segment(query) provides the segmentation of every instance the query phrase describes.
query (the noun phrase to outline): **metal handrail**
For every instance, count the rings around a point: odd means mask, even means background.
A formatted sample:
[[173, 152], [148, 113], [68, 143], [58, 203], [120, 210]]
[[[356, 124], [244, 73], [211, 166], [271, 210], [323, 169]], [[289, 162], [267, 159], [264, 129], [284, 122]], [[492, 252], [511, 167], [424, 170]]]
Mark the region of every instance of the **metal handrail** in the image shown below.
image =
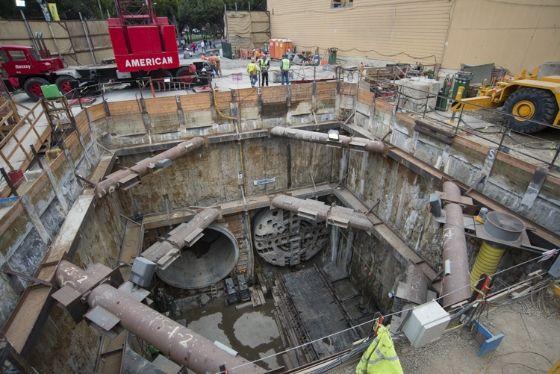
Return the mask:
[[[498, 146], [498, 151], [503, 152], [503, 148], [506, 147], [519, 154], [545, 164], [549, 169], [553, 168], [560, 155], [560, 142], [548, 139], [541, 138], [531, 134], [527, 134], [515, 131], [508, 125], [504, 126], [499, 124], [489, 123], [495, 126], [501, 126], [502, 128], [498, 133], [502, 134], [499, 140], [483, 135], [483, 132], [473, 129], [466, 130], [461, 127], [461, 123], [465, 124], [467, 123], [463, 120], [464, 108], [461, 107], [454, 130], [455, 134], [464, 133], [475, 136]], [[511, 137], [512, 133], [538, 140], [544, 142], [550, 142], [556, 145], [548, 150], [556, 150], [551, 160], [543, 159], [519, 149], [514, 149], [504, 144], [507, 136]], [[408, 112], [421, 115], [425, 118], [428, 108], [428, 103], [430, 99], [439, 98], [445, 99], [449, 102], [454, 100], [451, 96], [436, 94], [435, 95], [430, 92], [411, 87], [405, 87], [408, 89], [426, 94], [425, 98], [420, 99], [412, 97], [401, 92], [401, 86], [398, 86], [396, 100], [397, 112], [403, 112], [403, 108], [398, 108], [400, 100], [402, 96], [416, 100], [426, 100], [426, 104], [424, 105], [423, 112], [408, 110]], [[472, 104], [480, 109], [479, 110], [499, 116], [505, 120], [515, 117], [512, 114], [506, 113], [494, 108], [488, 108]], [[526, 121], [550, 128], [558, 128], [549, 124], [531, 120]], [[449, 122], [430, 117], [430, 120], [443, 125], [450, 126]], [[448, 120], [454, 120], [451, 116]]]

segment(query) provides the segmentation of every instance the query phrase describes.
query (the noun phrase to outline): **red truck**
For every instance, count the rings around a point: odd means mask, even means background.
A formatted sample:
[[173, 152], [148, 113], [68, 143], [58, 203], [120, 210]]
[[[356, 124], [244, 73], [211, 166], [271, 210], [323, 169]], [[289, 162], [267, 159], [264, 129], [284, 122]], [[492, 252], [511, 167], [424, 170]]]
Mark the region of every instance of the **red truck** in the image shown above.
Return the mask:
[[76, 92], [75, 88], [101, 83], [137, 80], [148, 77], [158, 79], [175, 77], [178, 81], [187, 84], [207, 84], [206, 74], [201, 74], [206, 65], [203, 60], [180, 59], [178, 50], [175, 27], [169, 24], [167, 17], [156, 17], [151, 0], [114, 0], [119, 18], [108, 18], [108, 27], [115, 58], [114, 63], [65, 67], [63, 60], [57, 57], [43, 57], [32, 48], [27, 46], [13, 45], [0, 45], [0, 66], [4, 72], [3, 77], [9, 89], [14, 90], [22, 88], [32, 100], [37, 100], [42, 97], [41, 85], [55, 83], [63, 93], [69, 96]]

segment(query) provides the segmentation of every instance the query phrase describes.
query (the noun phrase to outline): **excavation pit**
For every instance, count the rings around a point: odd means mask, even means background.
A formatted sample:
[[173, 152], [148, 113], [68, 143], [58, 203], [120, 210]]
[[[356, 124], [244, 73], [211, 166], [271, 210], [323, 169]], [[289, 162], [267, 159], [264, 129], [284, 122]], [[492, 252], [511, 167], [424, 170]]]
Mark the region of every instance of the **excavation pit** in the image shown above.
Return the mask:
[[[29, 181], [31, 198], [52, 241], [44, 239], [20, 206], [11, 213], [0, 242], [12, 270], [42, 275], [53, 271], [52, 264], [65, 257], [84, 269], [98, 262], [112, 269], [120, 265], [126, 280], [132, 262], [155, 242], [168, 239], [169, 232], [206, 209], [217, 209], [221, 212], [193, 246], [181, 245], [177, 257], [166, 270], [159, 270], [150, 290], [153, 308], [210, 339], [235, 349], [245, 359], [256, 360], [314, 340], [318, 341], [261, 363], [265, 368], [298, 367], [339, 352], [372, 330], [368, 323], [377, 310], [389, 315], [410, 302], [400, 290], [407, 285], [409, 264], [431, 289], [421, 295], [437, 293], [438, 275], [446, 269], [442, 260], [442, 223], [428, 209], [431, 194], [442, 191], [442, 181], [452, 179], [462, 186], [462, 205], [470, 218], [482, 206], [498, 208], [518, 206], [533, 175], [499, 157], [484, 191], [496, 201], [468, 188], [484, 164], [487, 155], [465, 141], [450, 144], [413, 130], [412, 119], [392, 114], [390, 104], [374, 100], [368, 90], [344, 83], [322, 82], [292, 86], [290, 92], [284, 87], [263, 88], [261, 97], [253, 90], [240, 90], [234, 94], [216, 92], [215, 103], [208, 93], [146, 100], [146, 112], [139, 113], [137, 101], [108, 103], [106, 110], [98, 103], [76, 119], [90, 150], [93, 138], [115, 153], [96, 154], [91, 166], [77, 137], [70, 146], [79, 173], [95, 184], [118, 171], [138, 170], [135, 165], [196, 137], [204, 138], [198, 147], [172, 160], [148, 163], [142, 176], [127, 175], [110, 193], [99, 195], [77, 176], [62, 154], [53, 166], [55, 178], [68, 189], [62, 192], [70, 207], [66, 214], [46, 176]], [[102, 337], [85, 322], [75, 323], [66, 311], [48, 308], [50, 290], [36, 284], [21, 298], [36, 295], [26, 313], [37, 318], [13, 318], [12, 325], [35, 334], [6, 335], [40, 372], [92, 372], [101, 371], [118, 349], [117, 339]], [[528, 236], [543, 247], [555, 240], [558, 220], [555, 189], [545, 184], [530, 210], [523, 213], [536, 222]], [[347, 144], [310, 142], [277, 136], [269, 130], [277, 125], [326, 135], [330, 129], [353, 140]], [[278, 195], [324, 203], [319, 209], [282, 210], [271, 205]], [[240, 299], [226, 306], [228, 278], [238, 288], [246, 281], [250, 304]], [[379, 152], [365, 150], [364, 139], [384, 138], [392, 130], [386, 141], [407, 148], [407, 153], [396, 147]], [[119, 337], [129, 345], [123, 354], [132, 350], [149, 363], [155, 362], [132, 333]], [[523, 262], [530, 256], [518, 249], [505, 252], [504, 265]], [[6, 280], [4, 309], [15, 310], [19, 294], [10, 289]], [[478, 239], [468, 238], [467, 249], [471, 264], [478, 251]], [[529, 273], [522, 266], [516, 274], [500, 278], [503, 283], [513, 282]], [[240, 109], [240, 123], [219, 116], [233, 108]], [[350, 216], [326, 217], [335, 207], [353, 210]], [[351, 218], [366, 215], [367, 229], [353, 227]], [[24, 324], [31, 320], [48, 321], [35, 330]], [[11, 277], [9, 281], [21, 287], [33, 282]], [[287, 94], [306, 105], [289, 105]], [[275, 110], [259, 110], [259, 99]], [[348, 328], [348, 335], [323, 338]], [[88, 137], [88, 118], [95, 133]], [[185, 234], [185, 243], [196, 237]], [[46, 253], [45, 265], [39, 264]]]

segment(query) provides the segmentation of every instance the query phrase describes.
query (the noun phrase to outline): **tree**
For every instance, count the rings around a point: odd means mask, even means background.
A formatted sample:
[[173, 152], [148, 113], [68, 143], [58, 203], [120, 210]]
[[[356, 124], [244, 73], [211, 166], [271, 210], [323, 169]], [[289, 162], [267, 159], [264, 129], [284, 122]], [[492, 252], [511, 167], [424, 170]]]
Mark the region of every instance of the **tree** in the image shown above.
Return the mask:
[[215, 35], [222, 34], [224, 25], [223, 22], [224, 9], [234, 10], [237, 2], [237, 10], [266, 10], [266, 0], [179, 0], [178, 9], [178, 14], [177, 19], [180, 31], [187, 26], [191, 29], [196, 28], [201, 30], [206, 28], [206, 33]]
[[[0, 19], [21, 19], [20, 10], [15, 5], [15, 0], [0, 0]], [[44, 19], [43, 14], [39, 5], [35, 0], [26, 0], [26, 6], [23, 10], [25, 14], [28, 19]]]
[[[196, 28], [203, 31], [207, 34], [218, 35], [223, 33], [223, 19], [224, 9], [232, 10], [236, 9], [240, 11], [245, 10], [266, 10], [266, 0], [153, 0], [154, 8], [158, 16], [165, 16], [182, 31], [187, 25], [191, 29]], [[114, 0], [56, 0], [59, 14], [62, 19], [79, 19], [79, 12], [85, 19], [106, 19], [108, 14], [116, 16]], [[19, 9], [15, 7], [15, 0], [0, 0], [0, 17], [6, 19], [21, 19]], [[43, 19], [43, 15], [37, 1], [48, 1], [46, 0], [27, 0], [24, 11], [27, 19]], [[54, 0], [47, 0], [53, 3]]]
[[[85, 19], [94, 19], [103, 20], [107, 18], [108, 14], [113, 17], [116, 16], [115, 4], [113, 0], [48, 0], [50, 2], [56, 2], [60, 19], [79, 19], [79, 12]], [[178, 10], [179, 0], [153, 0], [154, 8], [158, 16], [165, 16], [172, 20], [176, 20]], [[16, 8], [14, 0], [0, 0], [0, 18], [5, 19], [21, 19], [20, 10]], [[26, 0], [26, 6], [23, 10], [27, 19], [44, 19], [43, 15], [37, 1], [47, 1], [47, 0]]]

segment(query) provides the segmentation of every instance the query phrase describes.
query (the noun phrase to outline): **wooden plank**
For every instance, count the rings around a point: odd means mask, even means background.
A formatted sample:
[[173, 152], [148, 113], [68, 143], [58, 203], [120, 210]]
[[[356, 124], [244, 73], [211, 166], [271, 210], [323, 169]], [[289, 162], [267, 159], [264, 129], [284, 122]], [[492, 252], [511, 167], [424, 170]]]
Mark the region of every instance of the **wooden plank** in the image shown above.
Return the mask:
[[27, 121], [28, 117], [32, 114], [34, 115], [34, 111], [38, 106], [41, 102], [39, 101], [27, 112], [8, 134], [1, 142], [0, 140], [0, 149], [1, 149], [6, 145], [9, 140], [9, 136], [10, 138], [19, 128], [23, 126], [24, 122]]
[[13, 166], [9, 161], [9, 160], [4, 154], [2, 150], [0, 148], [0, 155], [8, 167], [11, 171], [15, 169], [14, 168]]
[[[0, 127], [7, 126], [14, 126], [12, 125], [6, 125], [4, 124], [8, 122], [8, 120], [12, 119], [14, 112], [11, 110], [8, 111], [8, 112], [2, 115], [2, 119], [0, 121]], [[1, 112], [1, 108], [0, 110]]]

